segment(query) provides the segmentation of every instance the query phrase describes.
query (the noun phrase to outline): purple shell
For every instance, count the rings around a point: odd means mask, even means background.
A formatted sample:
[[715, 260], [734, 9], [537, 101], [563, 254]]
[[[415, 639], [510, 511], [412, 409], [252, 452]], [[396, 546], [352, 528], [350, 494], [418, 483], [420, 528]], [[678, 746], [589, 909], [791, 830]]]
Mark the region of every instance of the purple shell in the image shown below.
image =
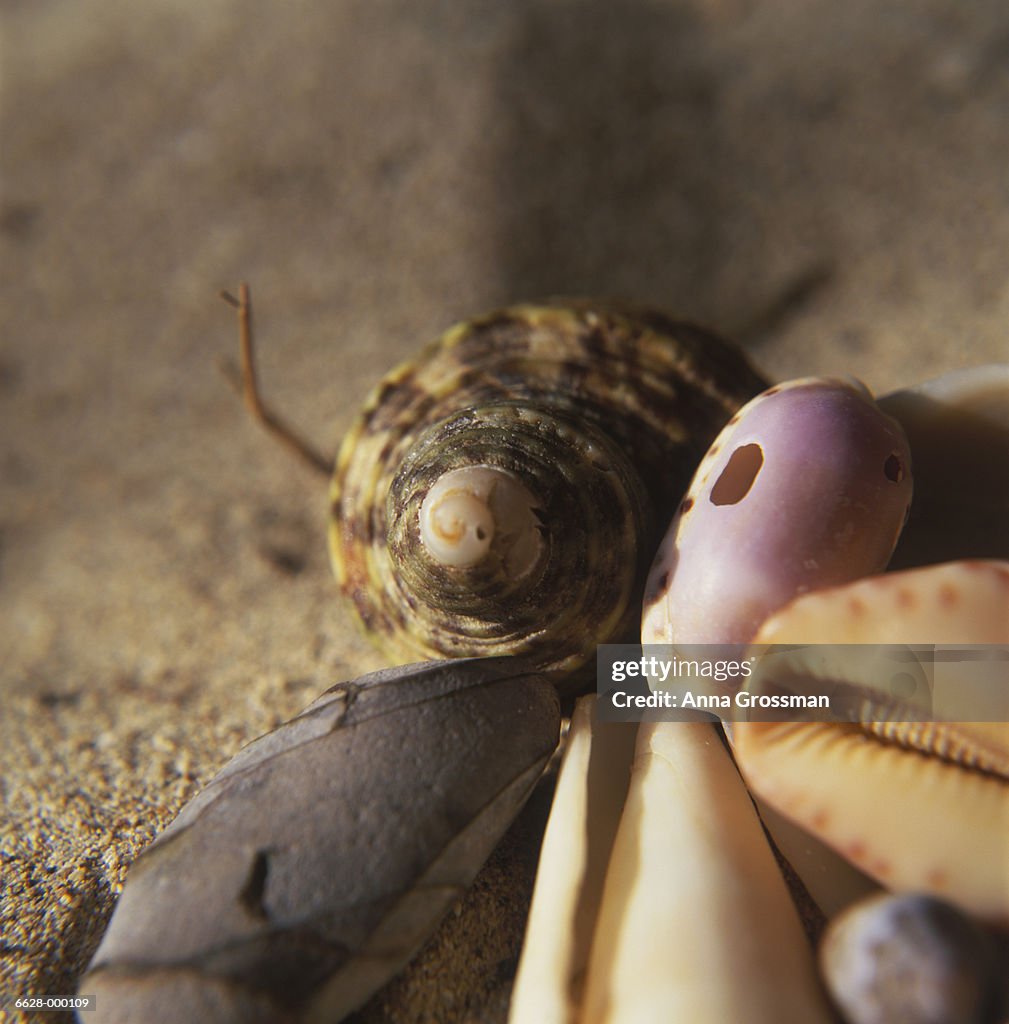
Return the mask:
[[912, 491], [909, 448], [901, 425], [882, 413], [858, 381], [806, 378], [774, 386], [738, 411], [707, 452], [656, 556], [645, 592], [642, 643], [748, 643], [765, 617], [800, 593], [849, 581], [884, 569], [907, 515]]

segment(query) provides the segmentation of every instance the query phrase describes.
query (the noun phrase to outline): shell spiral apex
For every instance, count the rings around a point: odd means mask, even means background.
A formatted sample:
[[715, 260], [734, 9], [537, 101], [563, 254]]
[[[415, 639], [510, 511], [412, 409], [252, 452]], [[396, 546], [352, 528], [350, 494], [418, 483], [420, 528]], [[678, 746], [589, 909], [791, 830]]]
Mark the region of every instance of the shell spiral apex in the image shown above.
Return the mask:
[[432, 657], [519, 654], [550, 670], [569, 673], [590, 658], [596, 645], [632, 636], [643, 577], [660, 529], [712, 438], [740, 404], [766, 386], [740, 353], [713, 335], [656, 313], [588, 305], [515, 307], [456, 326], [378, 384], [341, 447], [331, 490], [330, 550], [336, 576], [364, 626], [400, 662]]

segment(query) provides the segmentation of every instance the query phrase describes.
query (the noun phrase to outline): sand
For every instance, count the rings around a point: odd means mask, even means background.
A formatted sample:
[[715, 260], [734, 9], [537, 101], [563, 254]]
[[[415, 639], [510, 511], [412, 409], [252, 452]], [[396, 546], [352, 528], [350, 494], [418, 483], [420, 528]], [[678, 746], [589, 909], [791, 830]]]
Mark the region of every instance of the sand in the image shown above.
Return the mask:
[[[21, 995], [70, 993], [96, 945], [132, 858], [240, 745], [287, 718], [333, 682], [384, 664], [342, 607], [326, 560], [324, 481], [291, 460], [246, 418], [217, 365], [237, 348], [233, 315], [216, 293], [246, 278], [254, 286], [264, 392], [322, 448], [332, 453], [367, 391], [382, 373], [453, 322], [509, 302], [561, 294], [612, 297], [657, 305], [735, 336], [769, 377], [853, 373], [879, 391], [1006, 355], [1009, 314], [1009, 8], [1000, 0], [898, 4], [729, 0], [491, 3], [481, 0], [298, 2], [54, 0], [3, 5], [0, 183], [0, 762], [4, 807], [0, 845], [0, 1006]], [[501, 1019], [520, 932], [536, 838], [473, 898], [501, 912], [454, 915], [412, 989], [390, 992], [374, 1019]], [[416, 993], [453, 993], [460, 960], [485, 966], [434, 1010]]]

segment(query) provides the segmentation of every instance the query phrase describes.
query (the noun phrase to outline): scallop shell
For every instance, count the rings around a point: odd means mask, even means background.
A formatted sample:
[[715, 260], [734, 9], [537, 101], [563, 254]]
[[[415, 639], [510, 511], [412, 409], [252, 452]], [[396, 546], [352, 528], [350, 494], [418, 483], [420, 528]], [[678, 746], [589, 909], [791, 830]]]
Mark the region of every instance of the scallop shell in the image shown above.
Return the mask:
[[[1009, 922], [1009, 721], [899, 723], [885, 710], [894, 705], [889, 679], [866, 676], [858, 659], [852, 659], [850, 683], [864, 691], [867, 716], [860, 723], [736, 723], [734, 733], [736, 756], [752, 789], [776, 809], [827, 843], [888, 888], [930, 892], [989, 919]], [[1009, 644], [1009, 563], [972, 561], [889, 574], [799, 598], [766, 622], [754, 639], [758, 644], [891, 643], [919, 645]], [[996, 706], [1009, 707], [1009, 681], [1004, 660], [995, 663], [987, 693]], [[958, 688], [949, 666], [950, 680], [945, 689], [937, 685], [930, 697], [942, 713], [945, 694]], [[759, 669], [749, 684], [756, 690], [767, 684]]]
[[454, 328], [379, 383], [341, 447], [331, 491], [330, 551], [337, 579], [367, 630], [396, 662], [446, 656], [524, 654], [549, 670], [570, 671], [592, 656], [596, 644], [633, 636], [643, 578], [662, 526], [711, 440], [739, 405], [766, 385], [736, 350], [705, 332], [652, 313], [582, 306], [518, 306]]

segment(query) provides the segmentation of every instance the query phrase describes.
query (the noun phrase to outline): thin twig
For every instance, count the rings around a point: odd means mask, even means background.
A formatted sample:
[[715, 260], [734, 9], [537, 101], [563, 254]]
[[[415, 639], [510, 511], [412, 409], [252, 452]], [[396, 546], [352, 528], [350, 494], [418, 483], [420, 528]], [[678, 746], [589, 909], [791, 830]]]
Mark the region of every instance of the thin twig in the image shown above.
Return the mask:
[[247, 283], [243, 282], [239, 286], [239, 293], [237, 298], [227, 291], [220, 291], [221, 297], [238, 311], [241, 357], [241, 388], [244, 405], [253, 418], [292, 452], [313, 469], [327, 476], [332, 475], [334, 460], [323, 455], [309, 442], [292, 428], [264, 403], [259, 392], [256, 372], [253, 335], [251, 293]]

